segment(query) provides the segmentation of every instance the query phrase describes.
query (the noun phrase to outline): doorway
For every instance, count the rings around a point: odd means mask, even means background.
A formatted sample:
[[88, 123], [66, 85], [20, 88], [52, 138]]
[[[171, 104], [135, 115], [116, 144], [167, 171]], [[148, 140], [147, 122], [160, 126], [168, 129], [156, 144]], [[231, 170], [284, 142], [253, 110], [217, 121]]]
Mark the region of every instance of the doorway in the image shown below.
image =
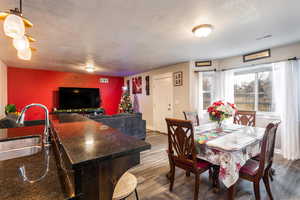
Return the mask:
[[164, 133], [167, 133], [167, 127], [166, 123], [165, 118], [172, 118], [173, 116], [173, 88], [172, 73], [165, 73], [167, 74], [163, 74], [155, 76], [154, 75], [153, 82], [153, 116], [154, 130], [157, 131]]

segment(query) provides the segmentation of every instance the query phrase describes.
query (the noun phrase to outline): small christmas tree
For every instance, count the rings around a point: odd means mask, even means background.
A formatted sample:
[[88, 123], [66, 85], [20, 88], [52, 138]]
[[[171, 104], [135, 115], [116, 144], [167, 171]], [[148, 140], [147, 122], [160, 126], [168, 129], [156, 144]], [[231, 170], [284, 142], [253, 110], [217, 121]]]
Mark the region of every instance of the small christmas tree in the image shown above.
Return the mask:
[[133, 113], [133, 108], [130, 96], [128, 92], [124, 92], [121, 98], [121, 101], [119, 105], [119, 112], [122, 113]]

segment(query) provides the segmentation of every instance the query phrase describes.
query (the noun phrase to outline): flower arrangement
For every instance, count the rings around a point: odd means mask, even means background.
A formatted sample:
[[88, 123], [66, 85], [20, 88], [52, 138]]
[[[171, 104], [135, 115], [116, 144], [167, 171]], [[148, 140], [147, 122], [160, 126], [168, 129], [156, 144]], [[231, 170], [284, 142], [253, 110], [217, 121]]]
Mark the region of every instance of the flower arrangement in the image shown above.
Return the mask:
[[220, 128], [222, 121], [234, 115], [234, 114], [237, 110], [236, 106], [235, 105], [228, 102], [221, 101], [217, 101], [212, 104], [212, 105], [208, 107], [207, 112], [209, 113], [209, 117], [211, 121], [213, 121], [218, 122], [219, 128]]

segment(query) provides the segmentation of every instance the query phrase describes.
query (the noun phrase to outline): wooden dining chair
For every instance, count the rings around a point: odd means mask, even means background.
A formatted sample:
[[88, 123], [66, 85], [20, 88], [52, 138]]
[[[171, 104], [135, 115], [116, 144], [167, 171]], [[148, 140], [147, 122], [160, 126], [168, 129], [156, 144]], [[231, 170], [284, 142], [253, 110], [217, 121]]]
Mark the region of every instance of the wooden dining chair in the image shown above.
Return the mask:
[[[197, 111], [183, 111], [183, 113], [186, 121], [187, 120], [188, 120], [192, 122], [194, 126], [200, 126], [199, 118], [198, 113]], [[213, 171], [210, 167], [209, 172], [209, 177], [211, 181], [213, 178]]]
[[194, 142], [194, 134], [192, 122], [187, 120], [183, 120], [173, 119], [168, 118], [166, 119], [168, 130], [168, 155], [171, 169], [170, 174], [170, 191], [172, 191], [174, 183], [175, 175], [175, 171], [176, 167], [186, 170], [189, 173], [195, 174], [195, 183], [194, 200], [198, 199], [199, 188], [200, 174], [208, 170], [212, 165], [208, 162], [201, 160], [196, 157], [197, 154]]
[[256, 111], [237, 111], [235, 115], [234, 116], [234, 123], [237, 124], [247, 126], [255, 126], [256, 124]]
[[273, 161], [274, 152], [276, 136], [277, 129], [280, 123], [279, 120], [278, 122], [274, 122], [269, 124], [266, 128], [264, 136], [261, 144], [261, 148], [260, 157], [259, 161], [253, 159], [249, 159], [246, 163], [240, 170], [240, 178], [253, 182], [255, 195], [256, 200], [260, 200], [260, 191], [259, 186], [261, 179], [263, 179], [266, 189], [267, 192], [270, 199], [273, 200], [273, 198], [270, 187], [269, 180], [269, 172], [271, 168]]
[[183, 112], [185, 119], [186, 120], [190, 120], [193, 124], [194, 126], [198, 126], [200, 125], [199, 120], [198, 113], [195, 111], [189, 112], [191, 111], [183, 111]]
[[[256, 111], [239, 111], [235, 114], [234, 119], [234, 123], [237, 124], [248, 126], [256, 126]], [[274, 169], [271, 167], [270, 171], [269, 169], [269, 174], [271, 181], [273, 181], [275, 174], [275, 169]], [[258, 161], [260, 160], [260, 156], [259, 155], [252, 158], [253, 159]]]

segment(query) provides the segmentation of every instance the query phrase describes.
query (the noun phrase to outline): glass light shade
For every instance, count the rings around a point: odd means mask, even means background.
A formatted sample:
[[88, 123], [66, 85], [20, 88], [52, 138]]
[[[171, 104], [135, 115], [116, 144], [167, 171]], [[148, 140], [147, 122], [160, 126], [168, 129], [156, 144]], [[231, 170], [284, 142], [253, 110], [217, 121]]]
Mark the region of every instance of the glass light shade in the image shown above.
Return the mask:
[[207, 24], [203, 25], [201, 25], [197, 27], [196, 26], [193, 30], [194, 35], [197, 37], [206, 37], [211, 33], [213, 29], [211, 25]]
[[29, 42], [28, 38], [25, 36], [20, 37], [22, 38], [14, 38], [13, 41], [13, 45], [16, 49], [20, 51], [29, 48], [30, 45]]
[[94, 72], [94, 68], [87, 67], [86, 70], [88, 72]]
[[18, 50], [18, 57], [23, 60], [31, 60], [32, 53], [30, 48], [27, 48], [23, 50]]
[[88, 63], [86, 67], [86, 71], [89, 72], [94, 72], [95, 70], [94, 65], [92, 63]]
[[25, 33], [25, 26], [23, 21], [22, 18], [16, 15], [12, 14], [10, 14], [5, 18], [4, 25], [4, 29], [5, 35], [6, 35], [12, 38], [21, 38]]

